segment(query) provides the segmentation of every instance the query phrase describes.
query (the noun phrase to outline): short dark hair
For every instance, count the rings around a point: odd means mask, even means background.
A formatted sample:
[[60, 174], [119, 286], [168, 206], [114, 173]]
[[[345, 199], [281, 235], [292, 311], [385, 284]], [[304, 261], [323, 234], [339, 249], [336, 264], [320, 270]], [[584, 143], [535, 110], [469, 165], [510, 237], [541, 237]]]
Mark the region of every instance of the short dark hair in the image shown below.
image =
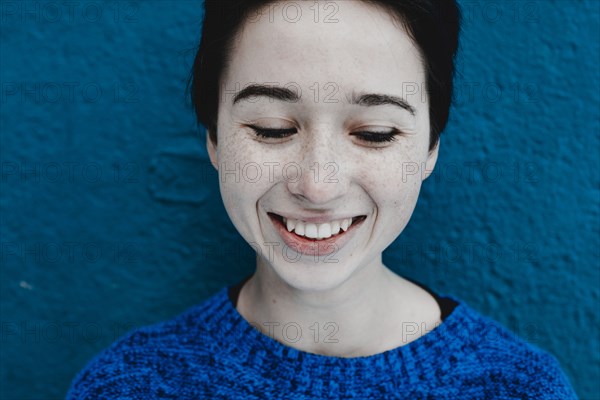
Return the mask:
[[[366, 3], [381, 7], [390, 12], [405, 29], [422, 55], [426, 74], [426, 85], [429, 101], [430, 129], [430, 151], [436, 146], [440, 135], [447, 125], [453, 93], [453, 82], [455, 71], [455, 58], [458, 50], [461, 16], [460, 9], [455, 0], [360, 0]], [[188, 91], [191, 85], [191, 99], [197, 118], [197, 122], [207, 128], [214, 144], [218, 143], [216, 134], [221, 80], [231, 58], [231, 51], [236, 35], [247, 18], [262, 7], [278, 0], [205, 0], [205, 11], [201, 38], [188, 83]]]

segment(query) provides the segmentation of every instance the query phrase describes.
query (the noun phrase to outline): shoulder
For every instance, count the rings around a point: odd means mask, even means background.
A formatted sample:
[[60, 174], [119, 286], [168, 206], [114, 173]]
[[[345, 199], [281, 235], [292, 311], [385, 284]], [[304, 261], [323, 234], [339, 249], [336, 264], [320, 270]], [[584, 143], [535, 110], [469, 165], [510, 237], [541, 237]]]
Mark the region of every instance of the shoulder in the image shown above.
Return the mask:
[[486, 394], [501, 397], [501, 394], [510, 398], [553, 399], [576, 399], [577, 397], [568, 379], [562, 370], [558, 361], [553, 355], [533, 344], [526, 341], [496, 321], [478, 312], [464, 303], [458, 301], [458, 305], [455, 311], [462, 315], [469, 320], [468, 328], [463, 331], [465, 348], [458, 366], [468, 373], [468, 378], [464, 381], [472, 388], [482, 388]]
[[102, 399], [123, 398], [129, 395], [135, 398], [160, 398], [178, 393], [181, 387], [192, 381], [209, 377], [215, 346], [210, 325], [206, 323], [212, 309], [218, 306], [222, 296], [222, 291], [205, 301], [186, 310], [174, 318], [134, 330], [126, 334], [94, 357], [75, 377], [67, 395], [67, 399]]

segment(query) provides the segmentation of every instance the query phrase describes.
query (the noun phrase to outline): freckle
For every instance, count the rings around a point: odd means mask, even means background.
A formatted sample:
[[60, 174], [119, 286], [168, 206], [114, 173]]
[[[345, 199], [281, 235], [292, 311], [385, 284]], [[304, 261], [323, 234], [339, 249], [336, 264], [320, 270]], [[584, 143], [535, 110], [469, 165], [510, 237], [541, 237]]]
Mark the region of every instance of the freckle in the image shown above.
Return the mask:
[[276, 299], [273, 298], [272, 301], [274, 303], [276, 303]]

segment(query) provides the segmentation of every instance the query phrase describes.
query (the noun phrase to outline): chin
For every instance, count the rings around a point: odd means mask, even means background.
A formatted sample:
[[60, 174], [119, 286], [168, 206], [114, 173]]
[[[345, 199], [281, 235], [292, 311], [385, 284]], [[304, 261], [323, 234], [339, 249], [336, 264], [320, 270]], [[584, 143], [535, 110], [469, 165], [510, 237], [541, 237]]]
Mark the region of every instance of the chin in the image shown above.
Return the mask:
[[288, 262], [282, 259], [280, 265], [270, 266], [281, 281], [293, 288], [300, 291], [325, 291], [332, 290], [340, 286], [350, 278], [357, 266], [342, 266], [340, 261], [334, 261], [327, 263], [317, 263], [310, 257], [305, 260], [300, 260], [296, 262]]

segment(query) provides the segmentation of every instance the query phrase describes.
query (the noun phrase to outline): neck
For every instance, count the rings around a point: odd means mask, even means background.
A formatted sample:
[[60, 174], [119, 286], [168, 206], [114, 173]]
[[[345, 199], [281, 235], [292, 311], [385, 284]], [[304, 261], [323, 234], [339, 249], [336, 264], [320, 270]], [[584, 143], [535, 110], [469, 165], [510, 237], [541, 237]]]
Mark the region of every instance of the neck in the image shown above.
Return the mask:
[[[241, 290], [238, 301], [238, 310], [243, 317], [266, 335], [296, 349], [313, 353], [343, 357], [367, 356], [397, 347], [400, 327], [408, 318], [414, 321], [415, 315], [411, 302], [415, 305], [415, 285], [401, 278], [384, 265], [380, 257], [356, 272], [348, 279], [336, 287], [325, 290], [311, 291], [297, 289], [282, 281], [269, 265], [258, 263], [256, 272]], [[432, 318], [429, 312], [425, 318]]]

